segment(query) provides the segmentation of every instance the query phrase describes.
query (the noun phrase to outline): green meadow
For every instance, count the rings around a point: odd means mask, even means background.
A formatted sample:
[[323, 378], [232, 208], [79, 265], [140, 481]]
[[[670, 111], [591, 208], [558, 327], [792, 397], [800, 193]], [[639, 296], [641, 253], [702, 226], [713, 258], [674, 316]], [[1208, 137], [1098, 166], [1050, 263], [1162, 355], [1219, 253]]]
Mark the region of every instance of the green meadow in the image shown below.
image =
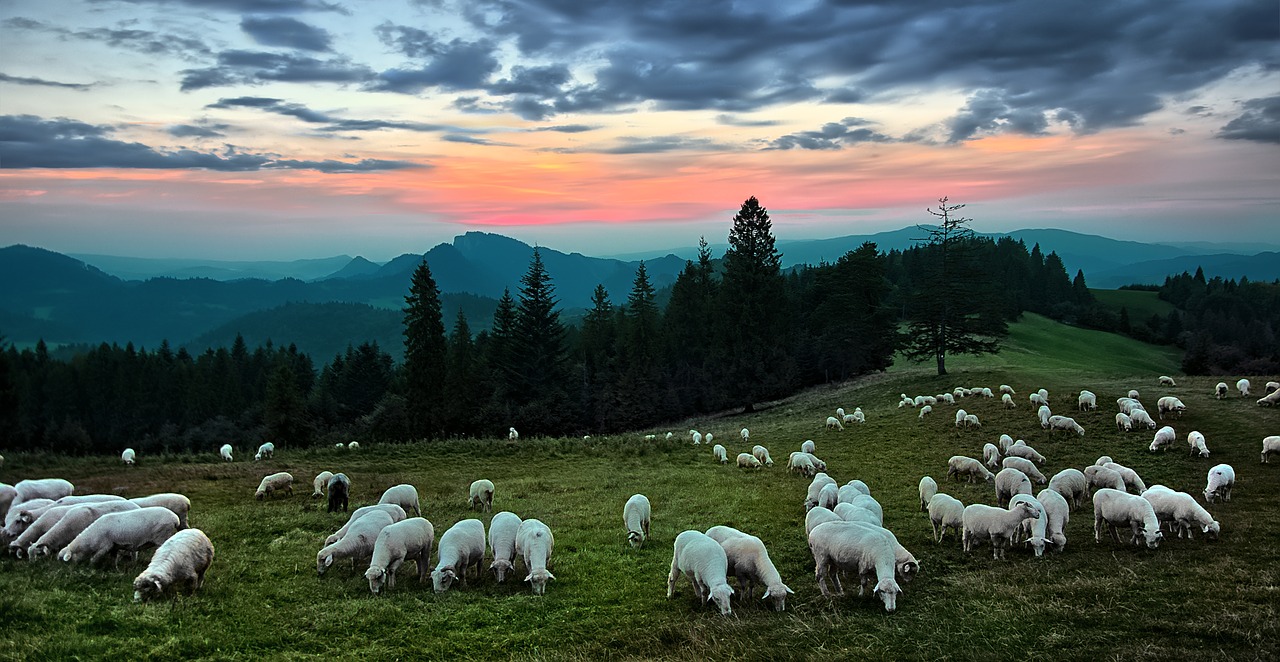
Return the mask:
[[[252, 462], [253, 441], [238, 443], [235, 463], [220, 463], [214, 450], [199, 456], [145, 457], [127, 471], [114, 459], [11, 454], [0, 469], [0, 481], [56, 476], [74, 481], [78, 493], [184, 492], [193, 502], [190, 521], [213, 539], [217, 556], [200, 593], [173, 601], [133, 604], [131, 582], [146, 560], [114, 570], [0, 558], [0, 659], [362, 659], [1028, 659], [1274, 659], [1279, 657], [1280, 545], [1280, 463], [1259, 464], [1261, 438], [1280, 433], [1280, 409], [1259, 408], [1251, 398], [1213, 399], [1214, 378], [1179, 377], [1177, 388], [1160, 388], [1156, 377], [1177, 371], [1177, 353], [1110, 334], [1079, 330], [1030, 315], [1012, 326], [1006, 349], [994, 357], [952, 357], [945, 378], [927, 366], [904, 365], [847, 383], [806, 391], [747, 415], [729, 413], [606, 438], [490, 440], [364, 446], [360, 451], [279, 449], [272, 461]], [[924, 474], [965, 503], [996, 503], [992, 486], [946, 481], [947, 458], [957, 454], [976, 456], [1002, 433], [1024, 439], [1047, 457], [1044, 474], [1087, 466], [1103, 453], [1138, 471], [1145, 480], [1201, 496], [1209, 466], [1227, 461], [1238, 473], [1232, 502], [1207, 506], [1223, 528], [1219, 541], [1167, 539], [1157, 551], [1094, 541], [1091, 506], [1072, 512], [1065, 551], [1038, 559], [1022, 548], [995, 562], [988, 546], [966, 555], [955, 536], [936, 544], [918, 502], [917, 483]], [[438, 536], [460, 519], [492, 517], [466, 509], [469, 482], [486, 477], [496, 484], [494, 508], [544, 520], [554, 532], [553, 574], [545, 596], [533, 596], [521, 573], [499, 585], [489, 574], [440, 595], [416, 580], [411, 562], [402, 569], [395, 590], [372, 596], [360, 568], [340, 563], [318, 578], [314, 558], [324, 539], [346, 520], [309, 496], [312, 477], [322, 470], [345, 471], [353, 480], [352, 508], [376, 502], [382, 490], [398, 483], [414, 484]], [[869, 595], [823, 599], [816, 587], [803, 524], [807, 479], [785, 471], [786, 455], [811, 438], [838, 483], [861, 478], [884, 507], [886, 524], [923, 565], [890, 615]], [[666, 579], [676, 534], [726, 524], [761, 537], [793, 594], [783, 612], [735, 599], [730, 618], [696, 602], [687, 580], [667, 600]], [[1174, 393], [1189, 409], [1174, 425], [1181, 441], [1193, 429], [1205, 433], [1212, 457], [1190, 458], [1184, 444], [1156, 454], [1146, 451], [1153, 431], [1117, 432], [1114, 400], [1134, 387], [1152, 412], [1158, 397]], [[1017, 390], [1016, 409], [1004, 410], [998, 398], [965, 398], [957, 405], [981, 417], [981, 430], [956, 430], [953, 406], [940, 405], [921, 421], [916, 409], [897, 406], [900, 393], [933, 395], [960, 386], [997, 388], [1005, 383]], [[653, 504], [652, 537], [641, 550], [629, 549], [620, 511], [633, 493], [645, 493]], [[1042, 431], [1026, 394], [1046, 387], [1054, 412], [1075, 416], [1088, 432], [1084, 438]], [[252, 495], [262, 475], [287, 470], [295, 476], [295, 494], [258, 503]], [[755, 444], [768, 446], [777, 466], [756, 471], [738, 470], [731, 459]], [[829, 432], [822, 423], [838, 407], [864, 409], [868, 422]], [[713, 463], [710, 447], [689, 444], [688, 429], [710, 432], [728, 449], [730, 465]], [[1086, 388], [1098, 394], [1099, 410], [1076, 413], [1076, 394]], [[643, 435], [669, 431], [676, 440], [645, 442]], [[1258, 391], [1271, 376], [1252, 378]]]
[[1154, 314], [1163, 318], [1175, 309], [1173, 305], [1166, 301], [1159, 299], [1156, 292], [1136, 290], [1111, 290], [1091, 289], [1090, 291], [1098, 302], [1111, 309], [1118, 314], [1122, 308], [1127, 308], [1131, 322], [1136, 324], [1150, 319]]

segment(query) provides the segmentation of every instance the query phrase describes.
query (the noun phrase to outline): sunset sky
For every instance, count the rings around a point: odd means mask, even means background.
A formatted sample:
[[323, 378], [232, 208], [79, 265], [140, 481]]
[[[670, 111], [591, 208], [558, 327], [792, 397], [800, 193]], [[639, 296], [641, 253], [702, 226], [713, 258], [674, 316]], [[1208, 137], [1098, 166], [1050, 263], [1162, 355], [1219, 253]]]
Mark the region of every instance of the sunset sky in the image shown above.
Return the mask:
[[871, 233], [929, 221], [923, 210], [943, 194], [965, 204], [979, 232], [1051, 227], [1144, 241], [1280, 240], [1280, 5], [1273, 0], [939, 1], [377, 0], [6, 0], [0, 4], [0, 245], [26, 243], [64, 252], [231, 259], [289, 259], [346, 253], [383, 261], [479, 228], [556, 248], [602, 255], [724, 242], [732, 213], [752, 194], [769, 209], [779, 239]]

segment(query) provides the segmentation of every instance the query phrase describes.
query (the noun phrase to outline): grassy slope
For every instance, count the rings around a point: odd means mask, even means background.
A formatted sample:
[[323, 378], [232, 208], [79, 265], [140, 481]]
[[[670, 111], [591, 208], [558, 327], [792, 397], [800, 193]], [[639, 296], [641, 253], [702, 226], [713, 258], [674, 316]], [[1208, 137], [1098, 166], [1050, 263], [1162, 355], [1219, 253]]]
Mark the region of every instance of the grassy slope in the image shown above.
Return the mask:
[[[1260, 438], [1280, 431], [1280, 412], [1237, 398], [1217, 402], [1208, 395], [1216, 379], [1181, 379], [1178, 389], [1158, 389], [1154, 377], [1172, 371], [1177, 357], [1123, 339], [1070, 329], [1031, 316], [1014, 327], [1008, 350], [995, 358], [957, 360], [944, 379], [910, 367], [848, 385], [813, 390], [753, 415], [687, 422], [671, 429], [713, 431], [732, 456], [747, 449], [735, 432], [745, 425], [780, 463], [772, 469], [748, 472], [712, 464], [707, 446], [640, 442], [636, 434], [607, 440], [522, 440], [518, 446], [488, 441], [364, 448], [358, 456], [331, 450], [280, 452], [271, 463], [215, 463], [206, 458], [151, 459], [128, 472], [103, 459], [8, 457], [2, 480], [63, 474], [85, 490], [142, 493], [174, 489], [193, 497], [192, 524], [208, 532], [218, 548], [214, 566], [200, 595], [169, 604], [132, 605], [129, 583], [142, 566], [118, 570], [0, 561], [0, 659], [66, 659], [71, 657], [296, 659], [343, 653], [353, 657], [640, 658], [862, 656], [881, 658], [1012, 658], [1037, 650], [1067, 658], [1277, 657], [1275, 548], [1280, 522], [1269, 515], [1280, 487], [1280, 466], [1258, 465]], [[1209, 465], [1229, 461], [1239, 473], [1234, 501], [1209, 507], [1224, 526], [1222, 542], [1171, 540], [1155, 552], [1092, 542], [1091, 511], [1073, 512], [1066, 552], [1039, 560], [1020, 550], [995, 563], [987, 547], [966, 556], [954, 538], [934, 545], [925, 516], [917, 511], [916, 483], [926, 473], [966, 503], [995, 503], [991, 487], [945, 482], [946, 458], [957, 453], [975, 455], [1002, 432], [1024, 438], [1048, 457], [1047, 475], [1067, 466], [1083, 467], [1104, 452], [1139, 471], [1146, 479], [1199, 495]], [[317, 578], [312, 565], [321, 540], [344, 520], [308, 498], [303, 484], [294, 497], [259, 503], [250, 496], [262, 474], [289, 469], [304, 485], [320, 469], [345, 470], [355, 481], [353, 507], [374, 501], [382, 489], [402, 481], [417, 485], [437, 533], [471, 514], [463, 506], [469, 481], [487, 476], [499, 487], [494, 506], [548, 522], [557, 537], [552, 569], [557, 578], [541, 599], [516, 582], [498, 585], [489, 577], [439, 596], [415, 582], [411, 568], [402, 569], [397, 589], [385, 597], [371, 597], [361, 574], [340, 566]], [[817, 593], [803, 530], [803, 501], [808, 481], [783, 471], [786, 454], [811, 437], [838, 482], [862, 478], [884, 506], [887, 524], [924, 565], [892, 616], [855, 594], [830, 602]], [[787, 584], [796, 591], [783, 614], [735, 602], [733, 619], [694, 603], [688, 582], [680, 580], [674, 600], [664, 597], [671, 542], [681, 530], [729, 524], [762, 537]], [[1150, 403], [1167, 391], [1178, 394], [1191, 410], [1177, 426], [1180, 438], [1193, 428], [1205, 432], [1213, 460], [1188, 459], [1180, 449], [1148, 455], [1149, 432], [1121, 435], [1113, 430], [1111, 400], [1133, 387]], [[897, 394], [935, 393], [961, 384], [998, 386], [1002, 382], [1017, 388], [1019, 409], [1004, 412], [996, 400], [964, 400], [963, 406], [984, 419], [983, 431], [956, 432], [949, 406], [920, 422], [914, 410], [896, 408]], [[1104, 409], [1076, 416], [1089, 431], [1085, 438], [1052, 437], [1039, 429], [1024, 395], [1047, 387], [1058, 410], [1071, 409], [1072, 394], [1085, 386], [1098, 393]], [[639, 552], [626, 548], [620, 510], [628, 495], [645, 492], [654, 505], [653, 539]], [[843, 432], [827, 432], [820, 424], [836, 406], [866, 409], [868, 423]]]
[[1133, 323], [1143, 322], [1149, 319], [1152, 315], [1166, 316], [1175, 308], [1172, 304], [1158, 298], [1157, 293], [1151, 291], [1091, 289], [1090, 291], [1101, 304], [1113, 310], [1118, 314], [1121, 308], [1127, 308], [1130, 319]]

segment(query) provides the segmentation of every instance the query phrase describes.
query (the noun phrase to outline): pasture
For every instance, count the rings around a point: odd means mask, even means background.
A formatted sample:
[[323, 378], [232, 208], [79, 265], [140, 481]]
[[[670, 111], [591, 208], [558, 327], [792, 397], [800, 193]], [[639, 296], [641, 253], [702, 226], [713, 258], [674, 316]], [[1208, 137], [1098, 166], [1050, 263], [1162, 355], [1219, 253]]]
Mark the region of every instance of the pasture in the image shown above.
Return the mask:
[[[0, 659], [303, 659], [316, 657], [470, 659], [739, 658], [1007, 659], [1043, 655], [1066, 659], [1265, 659], [1280, 656], [1277, 626], [1280, 463], [1258, 464], [1262, 437], [1280, 432], [1280, 412], [1241, 398], [1213, 399], [1214, 378], [1178, 378], [1178, 388], [1159, 388], [1155, 377], [1176, 370], [1177, 354], [1111, 335], [1082, 331], [1030, 316], [1014, 326], [1008, 349], [996, 357], [956, 358], [947, 377], [911, 365], [833, 387], [810, 390], [747, 415], [721, 415], [607, 438], [490, 440], [364, 446], [360, 451], [278, 449], [274, 459], [255, 463], [249, 443], [239, 444], [235, 463], [220, 463], [214, 450], [199, 456], [143, 457], [128, 471], [115, 458], [7, 457], [0, 480], [58, 476], [74, 481], [78, 493], [179, 491], [192, 498], [191, 524], [208, 533], [218, 551], [202, 591], [174, 602], [132, 603], [131, 580], [146, 564], [111, 569], [0, 559]], [[926, 516], [918, 510], [917, 482], [927, 474], [964, 503], [996, 503], [992, 486], [946, 481], [946, 461], [956, 453], [981, 458], [981, 447], [1003, 433], [1025, 440], [1046, 456], [1045, 474], [1093, 463], [1103, 453], [1138, 471], [1148, 485], [1160, 483], [1201, 498], [1208, 467], [1226, 461], [1238, 472], [1233, 501], [1206, 506], [1223, 527], [1221, 541], [1167, 539], [1157, 551], [1094, 541], [1091, 506], [1072, 512], [1065, 551], [1036, 560], [1028, 550], [1011, 550], [1006, 561], [993, 561], [987, 545], [966, 556], [955, 537], [936, 545]], [[395, 590], [375, 598], [359, 570], [340, 564], [317, 578], [314, 558], [324, 538], [346, 520], [309, 497], [311, 477], [322, 470], [343, 471], [353, 478], [352, 508], [376, 502], [381, 490], [404, 481], [416, 486], [437, 533], [468, 517], [492, 518], [466, 509], [467, 487], [477, 477], [495, 482], [494, 508], [541, 519], [554, 530], [553, 581], [539, 598], [517, 577], [497, 585], [490, 575], [438, 595], [406, 563]], [[824, 599], [816, 588], [803, 525], [807, 479], [785, 472], [786, 456], [810, 438], [838, 483], [861, 478], [884, 507], [886, 524], [923, 564], [891, 615], [871, 596]], [[680, 531], [728, 524], [761, 537], [793, 595], [781, 614], [763, 605], [734, 602], [732, 618], [696, 603], [685, 579], [665, 598], [672, 541]], [[1159, 395], [1176, 394], [1190, 409], [1175, 425], [1180, 443], [1164, 453], [1147, 452], [1153, 431], [1116, 432], [1114, 399], [1137, 387], [1151, 412]], [[1017, 409], [1003, 410], [999, 399], [966, 398], [958, 405], [982, 418], [981, 430], [956, 430], [953, 406], [938, 405], [925, 420], [897, 404], [899, 393], [933, 395], [962, 385], [997, 388], [1004, 382], [1017, 389]], [[638, 551], [626, 546], [622, 504], [637, 491], [653, 502], [652, 538]], [[1088, 431], [1084, 438], [1041, 431], [1026, 394], [1048, 388], [1054, 412], [1074, 416]], [[262, 475], [288, 470], [296, 477], [294, 496], [256, 502], [252, 495]], [[777, 466], [757, 471], [738, 470], [731, 458], [758, 443], [769, 447]], [[837, 407], [865, 410], [867, 423], [829, 432], [822, 423]], [[709, 446], [688, 443], [689, 428], [712, 433], [729, 450], [729, 465], [713, 463]], [[1188, 458], [1185, 437], [1193, 429], [1205, 433], [1212, 458]], [[1085, 387], [1098, 394], [1098, 411], [1075, 412], [1075, 395]], [[675, 441], [644, 442], [644, 433], [675, 431]], [[750, 444], [738, 438], [742, 426], [751, 429]]]

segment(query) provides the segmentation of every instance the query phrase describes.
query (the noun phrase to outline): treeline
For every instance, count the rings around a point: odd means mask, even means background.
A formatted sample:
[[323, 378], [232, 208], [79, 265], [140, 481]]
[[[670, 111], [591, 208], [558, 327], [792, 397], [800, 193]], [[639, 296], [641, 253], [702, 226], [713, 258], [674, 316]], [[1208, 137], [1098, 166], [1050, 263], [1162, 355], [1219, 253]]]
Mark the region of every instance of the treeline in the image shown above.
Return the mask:
[[1166, 326], [1179, 346], [1185, 349], [1182, 368], [1187, 374], [1240, 375], [1273, 375], [1280, 372], [1280, 283], [1254, 282], [1242, 277], [1239, 281], [1217, 277], [1207, 280], [1201, 268], [1193, 275], [1186, 272], [1168, 278], [1158, 291], [1158, 297], [1176, 306]]
[[[580, 326], [564, 324], [551, 278], [536, 251], [517, 292], [504, 294], [487, 330], [476, 333], [465, 312], [443, 320], [439, 293], [425, 261], [414, 274], [405, 308], [405, 359], [401, 364], [375, 343], [358, 344], [320, 365], [295, 348], [263, 344], [251, 350], [240, 336], [231, 346], [194, 354], [164, 346], [150, 351], [104, 344], [66, 360], [52, 359], [45, 347], [0, 352], [0, 429], [7, 431], [6, 448], [111, 453], [130, 445], [142, 453], [162, 451], [212, 451], [224, 442], [246, 449], [264, 441], [298, 447], [349, 441], [501, 436], [512, 426], [523, 435], [577, 435], [649, 428], [697, 414], [752, 407], [803, 388], [888, 368], [904, 341], [898, 329], [920, 315], [924, 292], [936, 287], [936, 245], [883, 253], [869, 242], [832, 263], [782, 270], [767, 212], [752, 197], [735, 216], [726, 254], [717, 261], [702, 241], [697, 261], [689, 261], [668, 292], [657, 293], [641, 265], [628, 292], [610, 293], [601, 285]], [[1073, 283], [1057, 257], [1013, 240], [967, 239], [960, 255], [969, 268], [955, 270], [949, 296], [967, 296], [978, 305], [973, 314], [997, 338], [1005, 323], [1028, 309], [1058, 318], [1087, 316], [1095, 307], [1080, 274]]]

